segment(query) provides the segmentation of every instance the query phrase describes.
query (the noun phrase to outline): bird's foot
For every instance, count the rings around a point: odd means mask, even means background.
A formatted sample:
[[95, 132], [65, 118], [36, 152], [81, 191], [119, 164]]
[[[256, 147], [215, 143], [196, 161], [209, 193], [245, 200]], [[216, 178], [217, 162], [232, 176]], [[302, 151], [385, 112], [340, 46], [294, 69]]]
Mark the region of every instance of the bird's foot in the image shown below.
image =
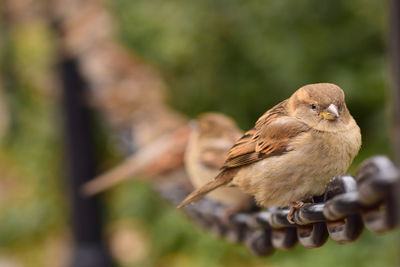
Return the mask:
[[293, 220], [293, 215], [296, 210], [297, 209], [303, 207], [303, 206], [311, 204], [312, 203], [306, 203], [302, 201], [297, 201], [295, 202], [291, 202], [290, 205], [291, 208], [287, 216], [287, 220], [292, 224], [296, 224], [295, 223]]

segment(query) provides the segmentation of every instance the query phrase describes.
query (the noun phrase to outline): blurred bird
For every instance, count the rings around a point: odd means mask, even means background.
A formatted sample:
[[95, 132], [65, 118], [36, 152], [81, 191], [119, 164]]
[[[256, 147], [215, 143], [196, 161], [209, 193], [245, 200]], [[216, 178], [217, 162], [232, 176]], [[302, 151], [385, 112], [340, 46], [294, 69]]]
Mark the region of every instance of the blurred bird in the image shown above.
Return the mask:
[[190, 128], [186, 125], [171, 133], [167, 134], [159, 138], [152, 143], [146, 146], [117, 166], [83, 185], [82, 190], [85, 195], [90, 196], [101, 192], [131, 177], [137, 176], [141, 175], [145, 177], [152, 177], [164, 174], [177, 169], [183, 167], [184, 163], [184, 154], [189, 138]]
[[240, 187], [243, 191], [254, 196], [259, 206], [292, 206], [287, 219], [292, 223], [292, 216], [295, 209], [304, 205], [303, 200], [322, 194], [329, 180], [334, 176], [345, 172], [360, 149], [361, 143], [360, 129], [350, 114], [345, 104], [344, 93], [341, 88], [333, 84], [323, 83], [306, 85], [300, 88], [288, 99], [275, 106], [258, 119], [254, 127], [245, 133], [230, 150], [220, 173], [210, 182], [194, 191], [183, 200], [178, 206], [178, 209], [201, 198], [208, 193], [224, 185]]
[[[185, 155], [185, 168], [194, 187], [198, 188], [208, 183], [216, 176], [226, 160], [228, 151], [242, 135], [243, 133], [229, 117], [219, 113], [204, 113], [198, 117], [197, 121], [191, 122], [192, 129]], [[219, 188], [207, 195], [208, 198], [218, 203], [224, 204], [228, 209], [226, 215], [228, 216], [233, 213], [250, 208], [253, 203], [252, 196], [245, 193], [239, 188], [227, 187], [225, 188]]]

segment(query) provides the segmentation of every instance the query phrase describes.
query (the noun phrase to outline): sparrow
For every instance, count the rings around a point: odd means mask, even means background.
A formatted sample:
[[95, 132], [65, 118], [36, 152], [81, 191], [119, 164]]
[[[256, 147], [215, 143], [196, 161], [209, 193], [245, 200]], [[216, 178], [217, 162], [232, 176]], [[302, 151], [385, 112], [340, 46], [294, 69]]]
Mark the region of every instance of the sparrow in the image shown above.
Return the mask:
[[213, 180], [192, 192], [179, 204], [178, 209], [201, 198], [208, 193], [222, 186], [229, 186], [238, 187], [248, 194], [253, 195], [258, 205], [263, 207], [272, 206], [292, 206], [291, 211], [288, 216], [289, 222], [295, 208], [303, 205], [303, 200], [320, 195], [324, 192], [327, 184], [331, 178], [345, 172], [360, 149], [361, 143], [361, 136], [360, 129], [347, 108], [343, 90], [335, 84], [327, 83], [320, 83], [306, 85], [297, 90], [292, 96], [273, 107], [260, 117], [253, 128], [247, 131], [235, 144], [230, 150], [220, 172]]
[[[188, 145], [185, 152], [185, 167], [192, 185], [196, 188], [200, 188], [209, 182], [218, 174], [226, 159], [228, 151], [243, 134], [243, 131], [239, 129], [232, 119], [222, 114], [211, 112], [202, 114], [196, 120], [191, 122], [192, 131], [190, 135]], [[252, 196], [245, 193], [239, 188], [231, 187], [217, 189], [207, 195], [208, 198], [227, 207], [227, 215], [250, 208], [253, 204], [253, 200]]]
[[91, 196], [106, 190], [132, 177], [140, 175], [147, 177], [154, 177], [159, 176], [183, 167], [184, 165], [184, 155], [191, 130], [186, 124], [171, 133], [166, 134], [153, 141], [153, 143], [147, 145], [118, 165], [110, 170], [94, 178], [82, 186], [82, 191], [84, 195]]

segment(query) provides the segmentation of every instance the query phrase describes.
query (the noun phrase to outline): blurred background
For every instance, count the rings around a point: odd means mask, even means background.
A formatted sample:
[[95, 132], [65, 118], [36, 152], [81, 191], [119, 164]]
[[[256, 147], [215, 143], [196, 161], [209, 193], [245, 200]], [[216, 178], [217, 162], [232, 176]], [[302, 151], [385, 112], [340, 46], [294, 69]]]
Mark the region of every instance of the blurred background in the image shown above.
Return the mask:
[[[68, 1], [10, 0], [1, 2], [0, 46], [0, 266], [68, 266], [73, 250], [69, 194], [65, 163], [67, 150], [63, 103], [62, 63], [72, 62], [84, 81], [87, 92], [82, 100], [93, 110], [90, 127], [93, 131], [98, 173], [109, 169], [142, 144], [150, 143], [158, 130], [162, 133], [205, 111], [219, 111], [231, 116], [244, 129], [250, 128], [259, 116], [303, 85], [318, 82], [333, 82], [344, 89], [348, 107], [362, 130], [363, 146], [349, 171], [354, 174], [359, 163], [368, 157], [378, 154], [392, 155], [390, 139], [390, 99], [392, 87], [388, 49], [388, 6], [386, 1], [375, 0], [331, 1], [312, 0], [296, 1], [283, 0], [277, 1], [206, 0], [192, 1], [170, 0], [146, 0]], [[100, 200], [105, 241], [117, 266], [398, 266], [399, 232], [378, 235], [365, 231], [356, 243], [339, 245], [331, 241], [316, 250], [307, 250], [300, 246], [289, 252], [280, 251], [267, 258], [255, 258], [242, 245], [233, 245], [196, 226], [183, 214], [156, 194], [148, 181], [134, 181], [121, 184], [103, 194]], [[115, 141], [122, 135], [128, 136], [126, 142]]]

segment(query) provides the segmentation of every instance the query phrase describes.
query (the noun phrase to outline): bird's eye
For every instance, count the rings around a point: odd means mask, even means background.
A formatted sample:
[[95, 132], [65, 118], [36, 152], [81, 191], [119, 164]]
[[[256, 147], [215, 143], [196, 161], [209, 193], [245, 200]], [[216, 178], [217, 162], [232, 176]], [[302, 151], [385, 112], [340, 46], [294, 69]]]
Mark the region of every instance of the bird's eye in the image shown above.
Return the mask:
[[317, 107], [317, 105], [313, 103], [312, 105], [311, 103], [311, 108], [315, 110]]

